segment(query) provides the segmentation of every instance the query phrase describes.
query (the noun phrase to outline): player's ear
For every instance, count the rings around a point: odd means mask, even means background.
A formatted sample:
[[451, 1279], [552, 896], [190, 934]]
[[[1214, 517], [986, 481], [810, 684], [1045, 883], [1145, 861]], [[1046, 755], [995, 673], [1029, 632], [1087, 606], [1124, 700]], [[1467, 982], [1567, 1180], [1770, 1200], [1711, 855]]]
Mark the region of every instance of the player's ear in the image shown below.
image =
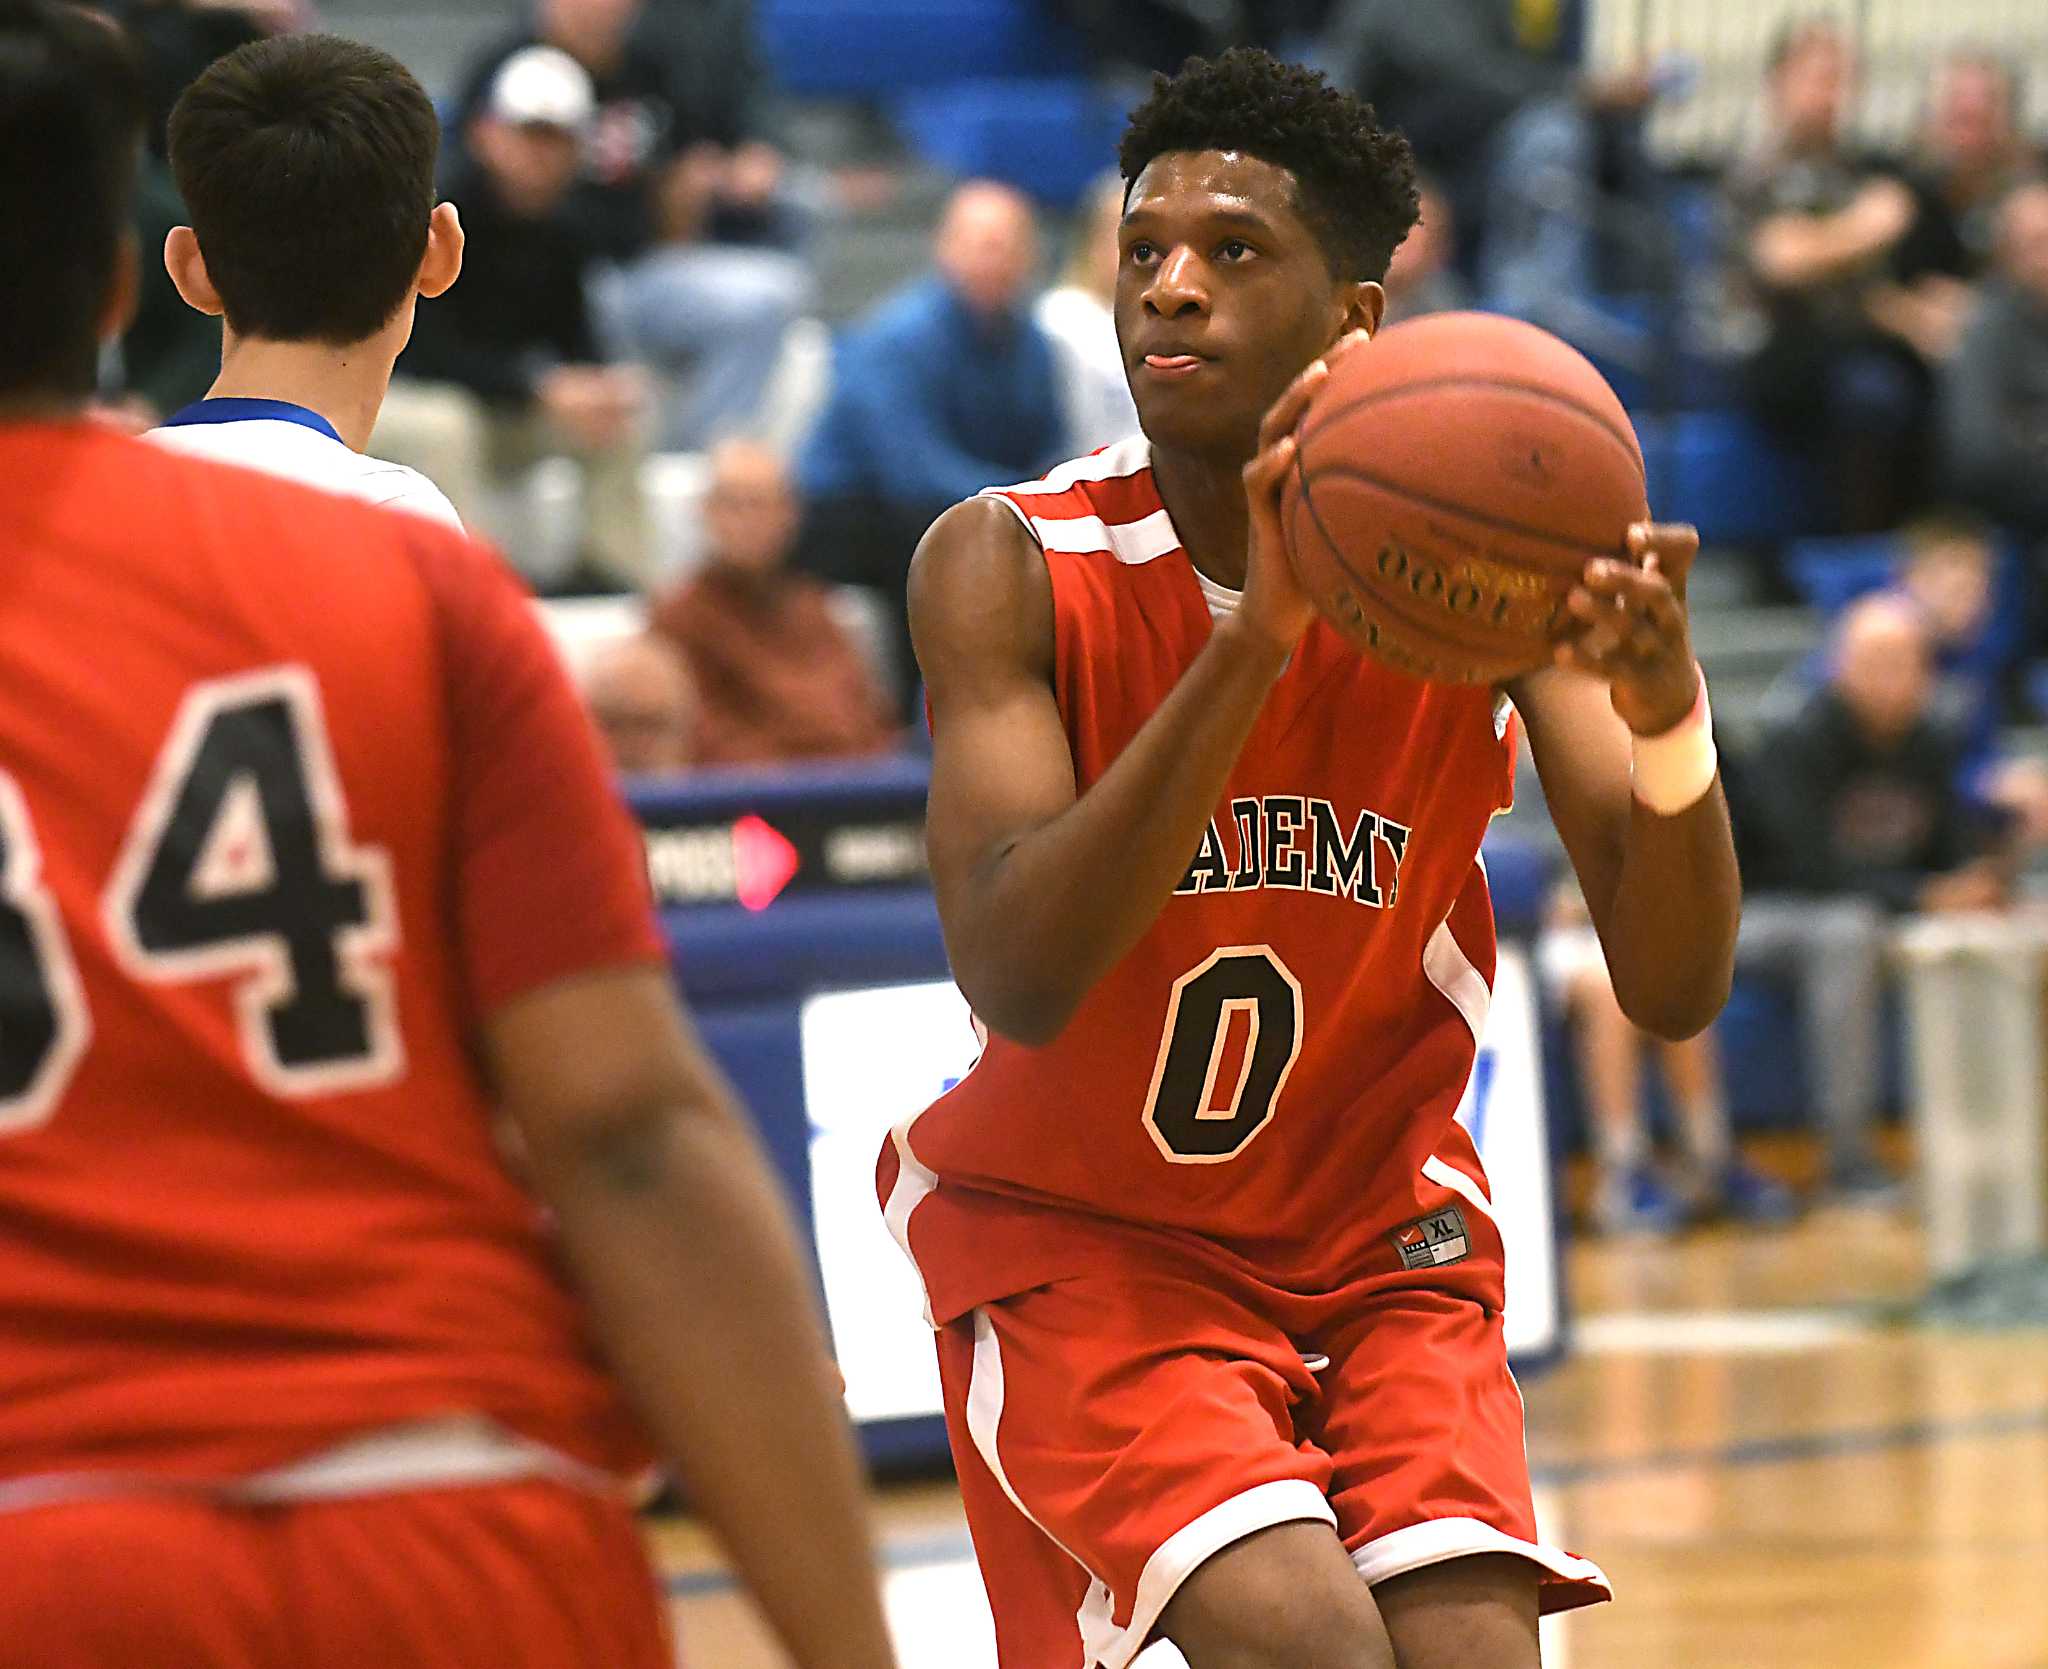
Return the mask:
[[427, 249], [422, 259], [417, 285], [420, 296], [431, 298], [443, 293], [454, 284], [461, 271], [465, 241], [465, 236], [455, 204], [444, 201], [436, 205], [430, 218]]
[[180, 296], [193, 309], [207, 316], [223, 316], [224, 304], [210, 277], [194, 231], [188, 226], [174, 226], [167, 235], [163, 255], [165, 268]]
[[132, 228], [126, 228], [122, 233], [98, 323], [98, 336], [103, 343], [123, 336], [135, 319], [140, 290], [140, 267], [138, 241]]
[[1352, 287], [1353, 294], [1348, 298], [1343, 329], [1345, 333], [1363, 329], [1369, 336], [1377, 334], [1383, 320], [1386, 302], [1385, 291], [1380, 283], [1364, 281]]

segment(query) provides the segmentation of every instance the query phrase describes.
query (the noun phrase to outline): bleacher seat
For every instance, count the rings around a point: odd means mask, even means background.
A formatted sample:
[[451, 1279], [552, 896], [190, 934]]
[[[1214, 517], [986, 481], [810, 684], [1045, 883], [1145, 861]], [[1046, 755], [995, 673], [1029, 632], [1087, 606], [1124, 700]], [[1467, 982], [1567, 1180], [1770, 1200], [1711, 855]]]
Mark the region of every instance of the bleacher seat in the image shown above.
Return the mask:
[[1113, 162], [1126, 114], [1119, 101], [1080, 77], [1032, 78], [1005, 77], [964, 80], [910, 92], [893, 105], [900, 130], [926, 161], [957, 176], [999, 179], [1056, 208], [1070, 207]]
[[1737, 411], [1678, 412], [1666, 417], [1643, 417], [1636, 422], [1647, 466], [1651, 504], [1659, 519], [1695, 522], [1707, 543], [1743, 544], [1772, 542], [1796, 537], [1826, 525], [1823, 496], [1813, 470], [1747, 415]]
[[1085, 65], [1077, 39], [1049, 15], [1043, 0], [763, 0], [757, 19], [764, 56], [781, 90], [801, 96], [885, 99], [909, 90], [974, 77], [1073, 74]]

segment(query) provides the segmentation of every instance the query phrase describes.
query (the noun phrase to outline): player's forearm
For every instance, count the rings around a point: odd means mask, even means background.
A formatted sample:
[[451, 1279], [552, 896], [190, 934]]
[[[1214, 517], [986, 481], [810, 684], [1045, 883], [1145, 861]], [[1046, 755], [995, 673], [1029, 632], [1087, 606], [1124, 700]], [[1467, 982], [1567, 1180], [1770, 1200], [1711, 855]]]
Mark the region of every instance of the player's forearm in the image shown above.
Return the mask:
[[1606, 914], [1605, 949], [1617, 1001], [1632, 1021], [1655, 1035], [1676, 1041], [1696, 1034], [1710, 1024], [1725, 1003], [1732, 978], [1741, 889], [1725, 800], [1717, 780], [1700, 801], [1674, 816], [1661, 816], [1632, 800], [1613, 899]]
[[882, 1616], [859, 1467], [794, 1235], [763, 1159], [737, 1118], [718, 1110], [662, 1110], [566, 1154], [537, 1158], [543, 1185], [615, 1369], [656, 1438], [677, 1466], [694, 1505], [719, 1536], [801, 1669], [894, 1669]]
[[997, 1031], [1031, 1045], [1051, 1041], [1089, 990], [1147, 932], [1185, 874], [1285, 658], [1225, 621], [1165, 700], [1101, 777], [1055, 818], [1019, 838], [983, 867], [945, 913], [956, 976], [982, 1019]]

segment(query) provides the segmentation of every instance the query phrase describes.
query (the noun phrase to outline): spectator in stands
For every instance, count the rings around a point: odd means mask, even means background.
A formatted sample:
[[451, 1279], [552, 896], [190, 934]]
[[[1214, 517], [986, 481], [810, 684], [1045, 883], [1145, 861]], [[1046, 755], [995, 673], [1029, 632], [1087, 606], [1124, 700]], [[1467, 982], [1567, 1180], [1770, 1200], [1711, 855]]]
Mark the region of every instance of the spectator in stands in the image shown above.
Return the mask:
[[1120, 175], [1112, 174], [1100, 180], [1085, 202], [1060, 283], [1040, 296], [1033, 317], [1056, 349], [1070, 451], [1088, 452], [1138, 432], [1139, 424], [1113, 322], [1113, 301], [1120, 260], [1119, 232], [1126, 188]]
[[1748, 366], [1752, 402], [1786, 443], [1818, 452], [1845, 531], [1872, 531], [1895, 525], [1922, 493], [1934, 383], [1929, 367], [1884, 308], [1886, 264], [1914, 221], [1913, 196], [1903, 184], [1860, 163], [1843, 147], [1842, 128], [1854, 74], [1852, 48], [1836, 22], [1813, 18], [1788, 27], [1774, 47], [1767, 66], [1771, 132], [1732, 171], [1727, 182], [1732, 297], [1753, 345]]
[[[1598, 1232], [1670, 1234], [1689, 1221], [1726, 1215], [1748, 1223], [1778, 1223], [1794, 1215], [1790, 1192], [1744, 1163], [1731, 1141], [1719, 1053], [1711, 1031], [1678, 1043], [1651, 1038], [1626, 1018], [1615, 996], [1603, 954], [1577, 887], [1566, 885], [1554, 897], [1551, 920], [1538, 946], [1544, 978], [1571, 1023], [1596, 1172], [1589, 1217]], [[1653, 1164], [1640, 1087], [1644, 1056], [1654, 1056], [1678, 1124], [1682, 1150], [1675, 1178], [1669, 1178]]]
[[1594, 292], [1642, 288], [1634, 258], [1657, 252], [1641, 229], [1650, 170], [1640, 140], [1640, 119], [1656, 87], [1639, 68], [1589, 75], [1580, 62], [1585, 7], [1572, 0], [1532, 7], [1514, 0], [1347, 0], [1330, 25], [1326, 53], [1340, 77], [1410, 138], [1420, 163], [1441, 181], [1455, 223], [1469, 234], [1458, 258], [1489, 302], [1546, 325], [1594, 352], [1632, 353], [1642, 344], [1591, 302]]
[[988, 486], [1030, 479], [1069, 452], [1053, 346], [1031, 316], [1030, 297], [1038, 260], [1035, 216], [1027, 200], [1005, 184], [975, 180], [953, 192], [934, 239], [934, 273], [895, 295], [842, 335], [836, 347], [832, 391], [799, 460], [799, 479], [812, 511], [805, 537], [805, 565], [821, 577], [874, 589], [891, 624], [905, 713], [914, 701], [916, 669], [908, 641], [904, 592], [911, 556], [926, 527], [949, 505]]
[[[1946, 376], [1944, 390], [1945, 464], [1959, 495], [2037, 545], [2048, 544], [2048, 183], [2032, 182], [2009, 195], [1999, 216], [1998, 267]], [[2047, 592], [2036, 559], [2036, 593]], [[2046, 642], [2037, 616], [2034, 645]]]
[[1788, 979], [1797, 991], [1810, 1083], [1824, 1124], [1832, 1185], [1845, 1194], [1869, 1193], [1889, 1185], [1870, 1145], [1880, 1098], [1882, 961], [1891, 917], [1915, 911], [2002, 909], [2013, 891], [2011, 862], [1975, 821], [1959, 785], [1961, 744], [1932, 714], [1935, 667], [1921, 611], [1898, 595], [1872, 594], [1850, 605], [1838, 627], [1828, 681], [1798, 711], [1770, 727], [1733, 778], [1746, 890], [1737, 969]]
[[558, 212], [578, 166], [580, 137], [594, 110], [590, 81], [576, 60], [551, 47], [530, 47], [502, 62], [486, 98], [470, 119], [448, 183], [467, 236], [464, 281], [419, 315], [375, 433], [375, 447], [440, 484], [470, 526], [491, 524], [489, 486], [522, 473], [550, 452], [567, 452], [578, 460], [584, 475], [585, 536], [578, 568], [558, 590], [634, 590], [646, 572], [649, 534], [640, 470], [645, 451], [646, 377], [636, 366], [607, 364], [592, 328], [584, 281], [589, 245]]
[[657, 633], [643, 632], [594, 650], [581, 679], [585, 702], [619, 772], [627, 776], [673, 774], [687, 770], [695, 760], [699, 723], [697, 698], [685, 660], [672, 642]]
[[[664, 400], [659, 440], [666, 449], [699, 449], [723, 434], [748, 430], [759, 418], [787, 328], [809, 305], [814, 287], [805, 262], [782, 249], [717, 241], [736, 220], [757, 231], [771, 215], [782, 176], [781, 155], [745, 126], [750, 116], [730, 103], [692, 96], [719, 74], [717, 58], [679, 75], [664, 52], [635, 35], [641, 0], [535, 0], [534, 21], [484, 52], [469, 74], [460, 107], [466, 117], [480, 106], [505, 60], [537, 43], [552, 45], [579, 61], [593, 81], [596, 111], [585, 136], [580, 177], [564, 212], [603, 261], [593, 287], [601, 323], [613, 353], [651, 364], [676, 381], [673, 397]], [[743, 51], [731, 41], [719, 42], [719, 55]]]
[[698, 145], [709, 193], [707, 237], [712, 244], [766, 245], [802, 254], [825, 214], [832, 190], [821, 171], [796, 167], [786, 155], [779, 136], [775, 92], [760, 54], [755, 0], [664, 0], [641, 11], [633, 35], [634, 47], [657, 56], [666, 67], [685, 129], [705, 136]]
[[896, 739], [887, 696], [862, 650], [836, 619], [825, 587], [788, 567], [799, 529], [800, 509], [782, 459], [759, 443], [733, 440], [716, 447], [704, 509], [706, 552], [702, 568], [654, 605], [654, 627], [682, 649], [700, 699], [696, 757], [701, 764], [737, 764], [856, 756], [884, 751]]
[[2024, 178], [2028, 159], [2014, 121], [2012, 73], [2000, 60], [1977, 51], [1951, 53], [1936, 68], [1919, 150], [1904, 176], [1915, 206], [1912, 222], [1890, 255], [1888, 282], [1873, 289], [1871, 312], [1888, 330], [1910, 342], [1924, 360], [1937, 365], [1952, 357], [1974, 299], [1972, 286], [1988, 271], [1994, 251], [1998, 210], [2006, 195]]
[[1470, 306], [1470, 296], [1454, 265], [1455, 221], [1449, 199], [1431, 178], [1419, 177], [1419, 219], [1395, 251], [1382, 284], [1387, 296], [1382, 324]]

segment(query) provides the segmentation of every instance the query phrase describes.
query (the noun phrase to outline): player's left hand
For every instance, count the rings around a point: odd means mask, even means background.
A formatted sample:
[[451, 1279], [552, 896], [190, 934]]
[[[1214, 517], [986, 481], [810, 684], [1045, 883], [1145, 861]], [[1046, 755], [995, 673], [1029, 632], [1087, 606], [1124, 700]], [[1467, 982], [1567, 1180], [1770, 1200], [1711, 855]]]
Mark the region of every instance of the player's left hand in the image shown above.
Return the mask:
[[1687, 524], [1637, 523], [1627, 530], [1628, 559], [1596, 558], [1587, 563], [1578, 586], [1566, 597], [1567, 618], [1553, 652], [1558, 663], [1588, 672], [1608, 682], [1615, 711], [1638, 735], [1658, 735], [1683, 721], [1695, 703], [1699, 683], [1684, 601], [1686, 578], [1699, 545], [1697, 529]]

